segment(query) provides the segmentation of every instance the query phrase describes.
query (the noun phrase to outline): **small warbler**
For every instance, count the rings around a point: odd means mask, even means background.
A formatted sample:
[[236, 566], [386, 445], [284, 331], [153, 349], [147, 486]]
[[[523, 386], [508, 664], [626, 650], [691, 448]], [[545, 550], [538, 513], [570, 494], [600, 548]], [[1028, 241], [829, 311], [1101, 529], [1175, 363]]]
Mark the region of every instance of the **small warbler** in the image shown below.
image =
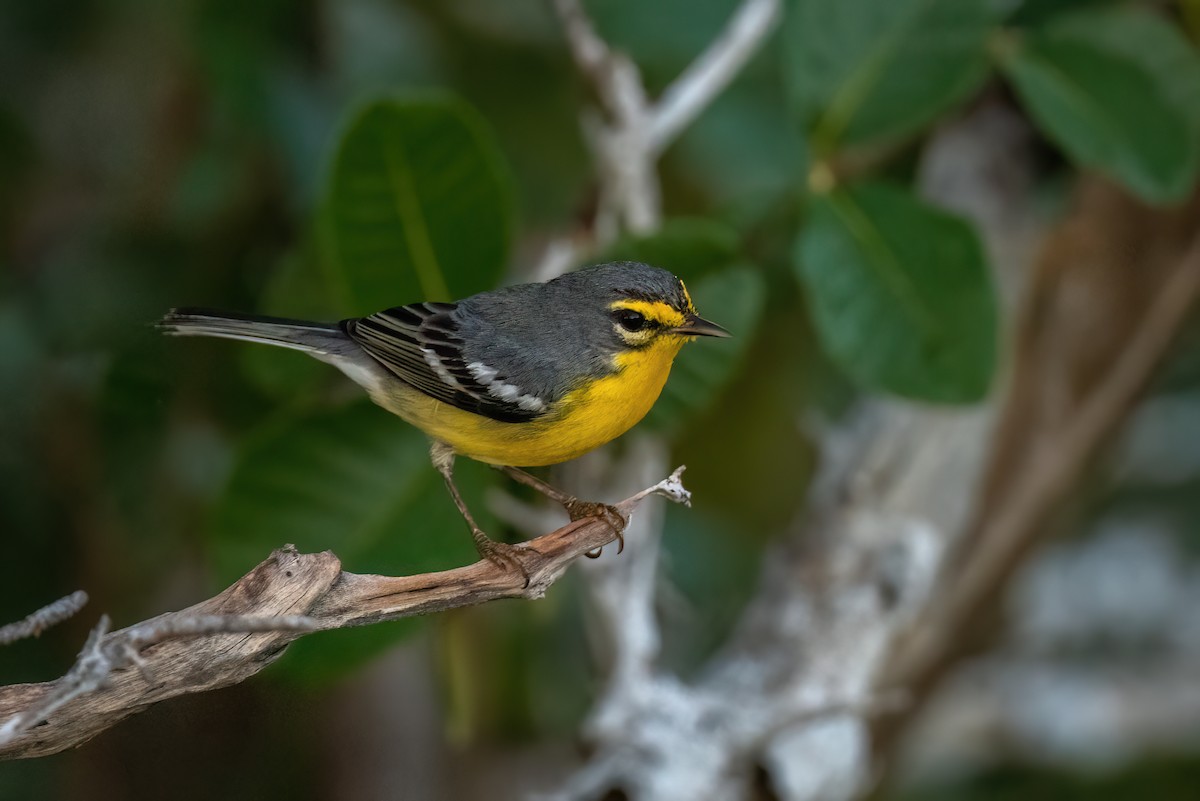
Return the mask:
[[[682, 344], [698, 336], [729, 337], [726, 330], [698, 316], [683, 281], [667, 271], [635, 262], [598, 264], [543, 283], [523, 284], [480, 293], [454, 303], [426, 302], [396, 307], [364, 317], [326, 323], [179, 308], [168, 313], [158, 325], [168, 334], [222, 337], [293, 348], [333, 365], [364, 388], [377, 404], [417, 427], [432, 439], [431, 457], [471, 530], [477, 550], [484, 557], [524, 572], [512, 547], [489, 539], [475, 522], [452, 479], [452, 467], [456, 453], [490, 464], [563, 504], [572, 518], [615, 515], [613, 507], [579, 501], [517, 468], [555, 464], [575, 458], [621, 435], [642, 419], [659, 396]], [[620, 534], [623, 521], [613, 527]]]

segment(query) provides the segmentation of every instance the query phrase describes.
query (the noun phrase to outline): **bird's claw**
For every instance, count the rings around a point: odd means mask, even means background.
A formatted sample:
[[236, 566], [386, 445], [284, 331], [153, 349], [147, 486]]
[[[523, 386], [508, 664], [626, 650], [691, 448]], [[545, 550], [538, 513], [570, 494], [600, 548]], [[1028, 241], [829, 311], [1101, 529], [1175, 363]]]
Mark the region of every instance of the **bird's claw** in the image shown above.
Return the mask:
[[[614, 533], [618, 543], [618, 554], [622, 553], [625, 545], [623, 534], [625, 528], [628, 524], [628, 519], [613, 505], [576, 499], [572, 499], [564, 504], [572, 522], [586, 518], [595, 518], [607, 524]], [[602, 547], [584, 553], [589, 558], [597, 558], [601, 555]]]
[[519, 555], [522, 551], [521, 547], [495, 541], [489, 538], [481, 532], [476, 532], [475, 541], [477, 550], [481, 556], [494, 564], [502, 570], [519, 572], [523, 579], [522, 589], [529, 588], [531, 578]]

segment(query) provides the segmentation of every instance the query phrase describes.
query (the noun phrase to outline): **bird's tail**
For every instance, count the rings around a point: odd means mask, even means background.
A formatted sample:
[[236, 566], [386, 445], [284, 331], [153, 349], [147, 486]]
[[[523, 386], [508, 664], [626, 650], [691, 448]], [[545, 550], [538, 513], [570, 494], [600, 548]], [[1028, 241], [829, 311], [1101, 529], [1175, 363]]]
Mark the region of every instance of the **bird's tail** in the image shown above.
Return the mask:
[[159, 329], [170, 335], [219, 337], [268, 344], [303, 351], [315, 355], [337, 353], [345, 348], [347, 338], [336, 324], [224, 312], [192, 308], [177, 308], [170, 311], [156, 324]]

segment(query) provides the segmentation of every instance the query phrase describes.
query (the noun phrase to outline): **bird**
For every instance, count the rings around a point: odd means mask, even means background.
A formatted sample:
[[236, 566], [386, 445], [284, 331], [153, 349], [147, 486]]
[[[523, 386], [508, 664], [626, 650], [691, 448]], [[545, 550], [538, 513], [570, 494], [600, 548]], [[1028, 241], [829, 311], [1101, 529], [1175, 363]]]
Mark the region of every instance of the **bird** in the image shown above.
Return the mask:
[[461, 456], [487, 463], [562, 504], [573, 520], [593, 515], [609, 520], [623, 548], [624, 521], [612, 506], [579, 500], [520, 469], [556, 464], [576, 458], [620, 436], [642, 419], [657, 400], [680, 348], [697, 337], [729, 337], [729, 331], [699, 316], [683, 280], [666, 270], [631, 260], [592, 265], [544, 282], [513, 285], [479, 293], [455, 302], [423, 301], [330, 323], [190, 308], [173, 308], [157, 324], [166, 335], [228, 338], [298, 350], [335, 367], [360, 386], [375, 403], [427, 434], [431, 442], [430, 457], [467, 525], [480, 556], [526, 575], [515, 546], [490, 539], [475, 521], [453, 479], [454, 458]]

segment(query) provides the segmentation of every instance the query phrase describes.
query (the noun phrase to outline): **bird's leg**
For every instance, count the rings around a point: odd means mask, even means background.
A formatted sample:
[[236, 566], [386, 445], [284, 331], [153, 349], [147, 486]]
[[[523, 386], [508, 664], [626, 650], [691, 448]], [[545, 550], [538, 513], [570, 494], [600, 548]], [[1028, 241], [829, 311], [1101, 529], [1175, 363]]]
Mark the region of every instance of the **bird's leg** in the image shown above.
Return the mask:
[[[528, 473], [515, 467], [507, 466], [499, 466], [500, 470], [516, 481], [532, 488], [563, 506], [573, 521], [589, 517], [597, 518], [608, 524], [616, 536], [618, 543], [618, 554], [622, 552], [624, 547], [623, 533], [628, 521], [613, 505], [595, 502], [585, 501], [560, 490]], [[600, 548], [584, 554], [591, 558], [600, 556]]]
[[431, 448], [431, 459], [434, 466], [443, 477], [448, 490], [457, 508], [469, 526], [476, 549], [480, 556], [487, 559], [503, 569], [517, 571], [524, 577], [524, 586], [529, 587], [530, 576], [517, 555], [520, 550], [511, 545], [491, 540], [476, 523], [452, 478], [454, 458], [454, 453], [451, 447], [443, 443], [435, 441]]
[[499, 469], [517, 482], [532, 488], [565, 507], [579, 499], [565, 492], [518, 468], [509, 466], [498, 466]]

